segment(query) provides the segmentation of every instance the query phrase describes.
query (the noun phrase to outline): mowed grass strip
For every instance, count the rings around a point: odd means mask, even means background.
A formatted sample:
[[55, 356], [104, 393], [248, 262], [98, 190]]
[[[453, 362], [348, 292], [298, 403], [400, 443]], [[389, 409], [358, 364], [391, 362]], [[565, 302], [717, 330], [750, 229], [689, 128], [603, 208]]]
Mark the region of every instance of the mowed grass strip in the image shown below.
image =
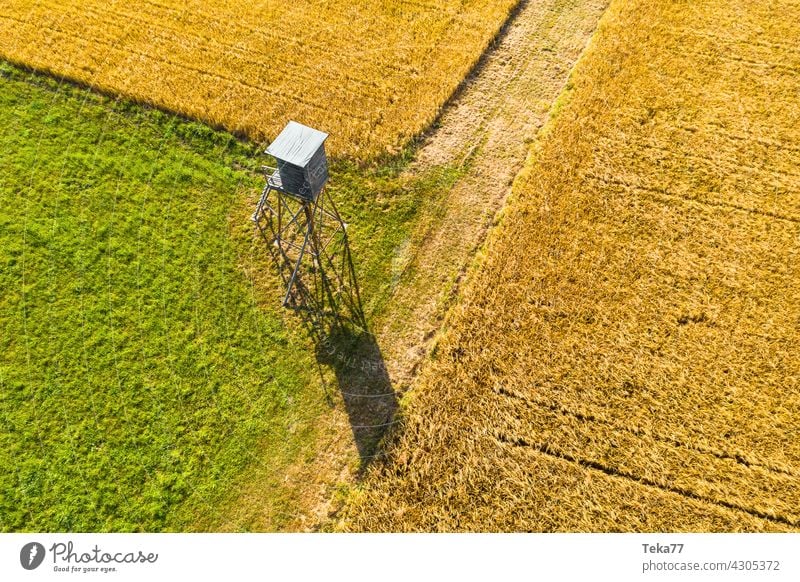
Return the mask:
[[[509, 205], [426, 371], [406, 404], [406, 424], [391, 447], [391, 460], [375, 468], [362, 489], [354, 494], [344, 528], [374, 530], [666, 530], [723, 531], [798, 530], [800, 495], [800, 349], [800, 222], [797, 215], [800, 158], [799, 53], [784, 39], [800, 36], [800, 18], [774, 18], [775, 13], [800, 15], [799, 4], [780, 1], [757, 6], [744, 2], [619, 2], [612, 2], [551, 123], [535, 147]], [[725, 50], [712, 51], [707, 38], [726, 38]]]
[[0, 56], [21, 63], [197, 118], [258, 139], [275, 136], [289, 118], [323, 129], [338, 137], [330, 143], [331, 152], [361, 159], [388, 151], [395, 152], [432, 122], [441, 106], [456, 89], [510, 13], [518, 0], [447, 0], [436, 2], [390, 2], [386, 0], [317, 2], [190, 2], [137, 0], [123, 4], [98, 1], [36, 2], [13, 0], [0, 15]]
[[233, 478], [252, 461], [256, 443], [269, 449], [276, 465], [286, 465], [310, 443], [312, 431], [292, 436], [288, 427], [320, 412], [307, 393], [309, 363], [291, 342], [278, 316], [257, 310], [250, 287], [237, 269], [237, 253], [229, 233], [228, 215], [231, 205], [255, 185], [254, 175], [248, 172], [250, 149], [229, 136], [155, 112], [111, 101], [23, 74], [2, 64], [0, 84], [0, 138], [4, 161], [0, 175], [0, 486], [0, 530], [40, 530], [155, 530], [184, 527], [194, 519], [187, 507], [211, 513]]

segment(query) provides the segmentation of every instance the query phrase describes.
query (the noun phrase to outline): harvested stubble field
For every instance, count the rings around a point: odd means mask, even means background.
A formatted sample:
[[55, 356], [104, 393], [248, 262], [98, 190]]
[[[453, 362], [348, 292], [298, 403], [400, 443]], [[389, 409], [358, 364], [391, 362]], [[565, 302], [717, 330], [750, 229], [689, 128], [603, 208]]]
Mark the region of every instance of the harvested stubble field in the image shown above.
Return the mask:
[[798, 530], [800, 526], [800, 199], [800, 51], [789, 39], [800, 38], [800, 5], [796, 2], [614, 0], [515, 186], [515, 191], [436, 347], [435, 354], [406, 402], [404, 426], [389, 445], [389, 460], [373, 467], [363, 487], [352, 494], [342, 527], [349, 530], [726, 531]]
[[302, 0], [298, 2], [265, 1], [246, 3], [215, 1], [139, 0], [115, 3], [98, 0], [40, 1], [16, 0], [6, 2], [0, 18], [0, 57], [193, 117], [258, 140], [276, 135], [290, 117], [332, 133], [331, 152], [361, 159], [386, 151], [396, 151], [433, 121], [443, 103], [455, 90], [504, 21], [517, 1], [445, 0], [434, 2], [370, 0], [366, 2]]

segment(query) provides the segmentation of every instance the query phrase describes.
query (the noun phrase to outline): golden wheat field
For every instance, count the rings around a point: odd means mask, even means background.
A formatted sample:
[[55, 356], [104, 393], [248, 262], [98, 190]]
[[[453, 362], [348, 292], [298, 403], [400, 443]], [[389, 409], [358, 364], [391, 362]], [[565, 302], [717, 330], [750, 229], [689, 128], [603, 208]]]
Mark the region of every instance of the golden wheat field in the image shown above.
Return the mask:
[[386, 151], [395, 151], [430, 124], [503, 23], [516, 1], [442, 0], [438, 2], [371, 0], [365, 2], [301, 0], [295, 3], [272, 0], [248, 3], [219, 1], [133, 0], [127, 2], [91, 0], [46, 1], [10, 0], [0, 13], [0, 55], [10, 60], [215, 124], [258, 140], [276, 135], [290, 117], [332, 133], [330, 152], [362, 159]]
[[342, 527], [349, 530], [800, 531], [800, 169], [800, 49], [800, 3], [793, 1], [734, 1], [614, 0], [516, 184], [514, 193], [437, 345], [435, 355], [406, 402], [404, 426], [388, 445], [389, 460], [373, 467], [364, 485], [353, 495]]

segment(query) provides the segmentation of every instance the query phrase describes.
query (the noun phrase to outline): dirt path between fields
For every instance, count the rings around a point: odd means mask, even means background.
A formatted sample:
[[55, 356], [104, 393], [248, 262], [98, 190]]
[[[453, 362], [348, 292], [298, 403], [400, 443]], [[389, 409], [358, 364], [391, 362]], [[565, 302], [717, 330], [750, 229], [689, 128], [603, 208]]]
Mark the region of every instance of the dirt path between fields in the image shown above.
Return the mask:
[[409, 242], [401, 270], [407, 274], [392, 299], [394, 308], [377, 334], [393, 385], [401, 394], [411, 386], [418, 367], [428, 354], [445, 313], [456, 294], [460, 280], [510, 191], [513, 180], [524, 164], [530, 144], [546, 121], [553, 103], [567, 82], [570, 71], [586, 46], [608, 2], [604, 0], [545, 0], [525, 2], [505, 30], [496, 46], [486, 54], [477, 74], [470, 78], [456, 99], [448, 106], [439, 123], [422, 146], [409, 172], [421, 172], [435, 167], [468, 164], [470, 168], [445, 199], [426, 212], [438, 214], [437, 218], [419, 221], [420, 227]]

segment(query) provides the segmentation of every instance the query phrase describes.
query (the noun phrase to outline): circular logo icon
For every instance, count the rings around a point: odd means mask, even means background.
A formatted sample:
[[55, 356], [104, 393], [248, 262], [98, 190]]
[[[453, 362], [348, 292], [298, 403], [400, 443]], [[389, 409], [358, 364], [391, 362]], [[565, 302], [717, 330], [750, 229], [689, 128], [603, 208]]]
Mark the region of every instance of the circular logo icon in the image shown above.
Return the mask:
[[27, 570], [33, 570], [40, 566], [45, 557], [45, 549], [43, 545], [37, 542], [31, 542], [24, 545], [20, 552], [20, 562], [23, 568]]

